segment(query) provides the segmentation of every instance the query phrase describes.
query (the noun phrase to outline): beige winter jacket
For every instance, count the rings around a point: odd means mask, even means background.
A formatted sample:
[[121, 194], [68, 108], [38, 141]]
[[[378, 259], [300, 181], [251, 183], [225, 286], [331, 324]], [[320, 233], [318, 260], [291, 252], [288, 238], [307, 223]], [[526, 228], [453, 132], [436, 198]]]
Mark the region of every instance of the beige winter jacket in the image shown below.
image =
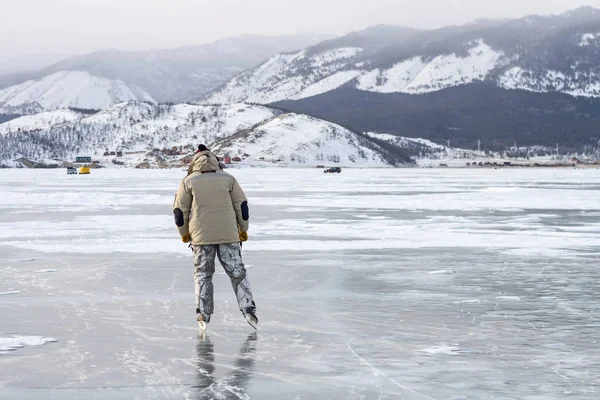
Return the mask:
[[197, 154], [192, 162], [191, 171], [181, 183], [174, 202], [174, 212], [176, 225], [182, 238], [191, 233], [192, 245], [226, 244], [239, 242], [238, 224], [242, 232], [247, 232], [249, 224], [249, 214], [246, 196], [235, 178], [229, 174], [220, 170], [217, 157], [211, 151], [205, 151]]

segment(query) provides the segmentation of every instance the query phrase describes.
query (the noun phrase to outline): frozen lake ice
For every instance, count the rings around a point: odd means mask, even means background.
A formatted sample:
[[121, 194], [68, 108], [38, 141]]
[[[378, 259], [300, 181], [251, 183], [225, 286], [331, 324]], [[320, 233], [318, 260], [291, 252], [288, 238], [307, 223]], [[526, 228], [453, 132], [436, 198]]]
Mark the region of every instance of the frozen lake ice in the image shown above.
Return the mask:
[[424, 169], [346, 170], [340, 175], [329, 175], [315, 169], [256, 169], [234, 170], [252, 205], [250, 239], [243, 251], [256, 298], [260, 330], [254, 335], [238, 311], [229, 282], [222, 270], [215, 277], [215, 312], [206, 336], [200, 335], [195, 323], [192, 254], [179, 239], [172, 218], [172, 200], [184, 171], [97, 170], [91, 176], [68, 176], [61, 170], [2, 170], [0, 174], [0, 399], [361, 399], [544, 400], [600, 398], [600, 200], [600, 170], [544, 169], [428, 170]]

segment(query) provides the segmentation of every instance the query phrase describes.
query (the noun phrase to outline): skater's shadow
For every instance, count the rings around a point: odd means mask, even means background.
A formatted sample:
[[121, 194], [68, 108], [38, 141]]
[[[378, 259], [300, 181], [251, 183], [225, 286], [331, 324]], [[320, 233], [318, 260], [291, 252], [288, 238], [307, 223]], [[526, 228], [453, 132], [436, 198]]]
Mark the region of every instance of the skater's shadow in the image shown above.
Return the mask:
[[239, 354], [233, 365], [229, 365], [225, 362], [219, 365], [228, 370], [224, 376], [217, 380], [214, 375], [215, 371], [215, 361], [214, 346], [212, 341], [209, 336], [204, 336], [199, 339], [197, 346], [198, 368], [198, 382], [194, 387], [197, 391], [198, 395], [195, 397], [199, 400], [206, 400], [215, 398], [224, 399], [237, 399], [244, 398], [246, 387], [251, 377], [255, 362], [254, 356], [256, 351], [257, 333], [253, 332], [246, 340], [240, 349]]

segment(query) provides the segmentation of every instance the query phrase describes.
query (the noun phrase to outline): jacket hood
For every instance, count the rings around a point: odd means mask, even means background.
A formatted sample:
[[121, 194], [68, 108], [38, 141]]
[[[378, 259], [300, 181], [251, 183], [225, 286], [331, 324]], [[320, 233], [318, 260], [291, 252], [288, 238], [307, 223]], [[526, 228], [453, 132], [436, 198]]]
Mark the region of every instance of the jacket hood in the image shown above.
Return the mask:
[[209, 151], [203, 151], [195, 155], [190, 169], [190, 173], [197, 172], [217, 171], [220, 170], [219, 162], [215, 154]]

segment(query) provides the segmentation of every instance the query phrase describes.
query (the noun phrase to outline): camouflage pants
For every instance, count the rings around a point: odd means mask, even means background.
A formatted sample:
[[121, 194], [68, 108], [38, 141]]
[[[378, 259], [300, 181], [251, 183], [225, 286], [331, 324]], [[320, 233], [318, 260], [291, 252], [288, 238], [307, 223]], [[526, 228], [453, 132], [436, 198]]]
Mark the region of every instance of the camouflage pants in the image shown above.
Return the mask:
[[244, 310], [248, 307], [253, 307], [253, 297], [251, 287], [246, 275], [246, 270], [242, 260], [240, 243], [229, 244], [196, 246], [194, 248], [194, 257], [195, 271], [194, 275], [196, 300], [198, 311], [206, 316], [212, 315], [214, 311], [214, 305], [213, 296], [214, 292], [212, 278], [215, 271], [215, 257], [217, 257], [230, 279], [240, 310]]

